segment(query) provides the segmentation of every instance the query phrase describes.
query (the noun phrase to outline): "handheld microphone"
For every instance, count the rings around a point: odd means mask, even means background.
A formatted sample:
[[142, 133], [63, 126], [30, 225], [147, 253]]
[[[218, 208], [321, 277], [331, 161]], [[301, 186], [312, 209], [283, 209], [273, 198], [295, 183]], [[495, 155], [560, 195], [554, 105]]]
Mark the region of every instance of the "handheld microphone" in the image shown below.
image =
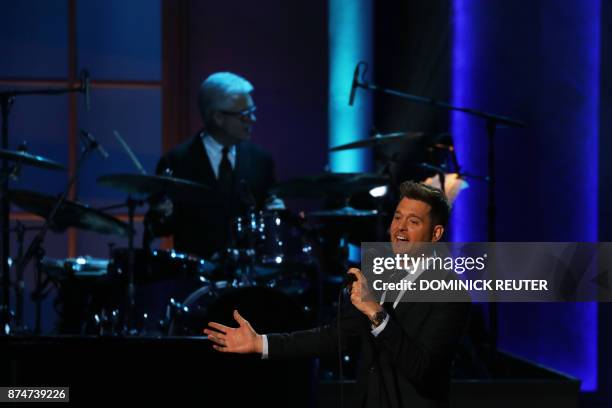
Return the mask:
[[93, 135], [88, 132], [84, 130], [81, 130], [81, 134], [83, 138], [84, 138], [91, 148], [97, 150], [101, 156], [105, 159], [106, 159], [110, 156], [109, 155], [99, 142], [93, 137]]
[[343, 284], [343, 288], [344, 287], [348, 288], [352, 283], [357, 281], [357, 279], [355, 275], [351, 273], [347, 273], [344, 278]]

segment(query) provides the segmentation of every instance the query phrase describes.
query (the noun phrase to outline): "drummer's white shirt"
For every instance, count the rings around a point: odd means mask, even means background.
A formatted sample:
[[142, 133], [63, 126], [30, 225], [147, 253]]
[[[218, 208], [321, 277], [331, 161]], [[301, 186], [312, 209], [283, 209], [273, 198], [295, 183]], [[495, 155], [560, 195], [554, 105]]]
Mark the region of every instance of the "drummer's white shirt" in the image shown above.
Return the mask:
[[[202, 132], [201, 135], [203, 143], [205, 149], [212, 167], [215, 176], [218, 180], [219, 171], [219, 167], [222, 160], [222, 150], [224, 146], [216, 141], [212, 136]], [[228, 158], [233, 169], [235, 168], [236, 156], [236, 146], [232, 145], [229, 149]]]

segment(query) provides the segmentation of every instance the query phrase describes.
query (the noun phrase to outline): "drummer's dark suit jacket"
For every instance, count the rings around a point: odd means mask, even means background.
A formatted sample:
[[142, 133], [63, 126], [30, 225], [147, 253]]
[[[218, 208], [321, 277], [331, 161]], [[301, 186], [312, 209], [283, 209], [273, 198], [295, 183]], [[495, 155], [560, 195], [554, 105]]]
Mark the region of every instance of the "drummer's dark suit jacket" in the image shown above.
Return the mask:
[[[471, 305], [467, 296], [462, 295], [463, 302], [430, 303], [422, 302], [399, 302], [394, 310], [391, 302], [385, 305], [391, 316], [384, 330], [376, 337], [372, 335], [370, 321], [350, 303], [348, 297], [344, 297], [340, 320], [340, 328], [342, 349], [356, 349], [359, 354], [355, 393], [346, 397], [350, 407], [382, 407], [386, 408], [407, 407], [448, 407], [451, 366], [457, 345], [467, 325]], [[268, 335], [268, 355], [270, 359], [277, 359], [297, 357], [312, 357], [338, 352], [338, 325], [335, 323], [310, 330], [290, 333]]]
[[204, 202], [173, 202], [174, 210], [171, 217], [163, 218], [152, 216], [150, 212], [147, 217], [151, 222], [155, 236], [173, 234], [174, 246], [176, 250], [207, 257], [227, 246], [229, 231], [232, 227], [234, 217], [243, 212], [250, 207], [261, 208], [265, 201], [268, 191], [274, 182], [274, 163], [270, 155], [251, 142], [242, 142], [236, 145], [236, 158], [230, 200], [220, 199], [220, 189], [201, 138], [200, 132], [193, 137], [179, 145], [162, 157], [158, 163], [155, 173], [163, 174], [166, 169], [172, 170], [172, 176], [189, 180], [209, 186], [211, 190]]

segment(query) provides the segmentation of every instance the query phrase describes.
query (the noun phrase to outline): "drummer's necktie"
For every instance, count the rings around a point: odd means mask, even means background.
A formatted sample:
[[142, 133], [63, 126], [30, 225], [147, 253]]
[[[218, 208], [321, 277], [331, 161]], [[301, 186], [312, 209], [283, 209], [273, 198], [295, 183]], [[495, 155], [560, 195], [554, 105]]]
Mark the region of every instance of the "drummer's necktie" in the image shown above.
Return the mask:
[[230, 222], [231, 218], [233, 215], [232, 191], [233, 187], [233, 170], [228, 156], [229, 152], [229, 147], [225, 146], [222, 150], [222, 159], [219, 165], [218, 178], [218, 185], [219, 197], [221, 206], [219, 215], [224, 219], [223, 223], [224, 227], [220, 237], [220, 242], [224, 242], [224, 245], [230, 244], [232, 222]]
[[219, 184], [221, 192], [228, 197], [231, 190], [232, 180], [232, 172], [233, 170], [228, 156], [229, 152], [229, 147], [225, 146], [222, 150], [222, 159], [219, 166], [218, 179]]

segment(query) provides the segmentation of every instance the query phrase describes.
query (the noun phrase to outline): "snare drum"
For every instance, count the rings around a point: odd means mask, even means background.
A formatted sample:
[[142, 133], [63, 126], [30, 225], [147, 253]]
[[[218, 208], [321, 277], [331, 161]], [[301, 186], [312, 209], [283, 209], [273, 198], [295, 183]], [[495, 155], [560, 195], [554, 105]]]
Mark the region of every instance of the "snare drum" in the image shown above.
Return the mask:
[[106, 259], [95, 258], [88, 256], [78, 256], [80, 257], [63, 259], [43, 258], [41, 262], [41, 266], [44, 272], [53, 280], [60, 281], [69, 278], [75, 278], [95, 280], [106, 278], [108, 275], [110, 260]]

